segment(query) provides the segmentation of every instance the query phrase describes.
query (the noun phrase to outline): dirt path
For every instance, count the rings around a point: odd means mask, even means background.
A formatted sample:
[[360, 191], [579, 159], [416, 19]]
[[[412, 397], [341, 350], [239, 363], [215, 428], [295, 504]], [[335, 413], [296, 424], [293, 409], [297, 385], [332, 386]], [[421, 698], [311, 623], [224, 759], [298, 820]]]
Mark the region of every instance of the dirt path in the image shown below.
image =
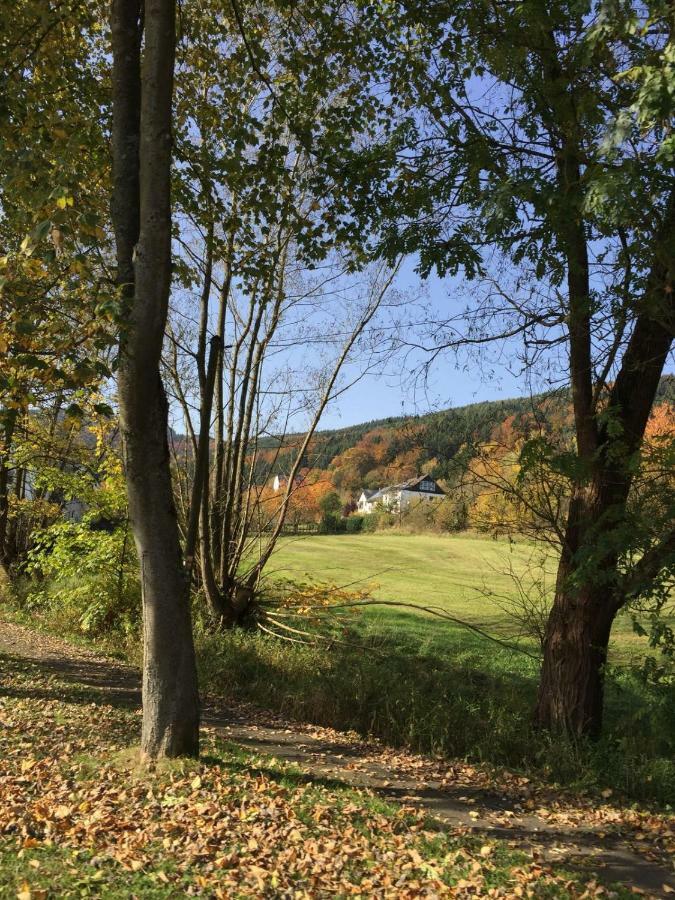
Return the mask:
[[[428, 810], [440, 826], [468, 828], [487, 837], [500, 838], [535, 853], [544, 862], [548, 861], [581, 868], [607, 883], [620, 882], [651, 898], [675, 894], [672, 860], [674, 835], [672, 819], [624, 808], [614, 802], [578, 798], [531, 783], [528, 779], [506, 773], [497, 775], [463, 763], [453, 763], [387, 748], [374, 741], [361, 741], [356, 735], [287, 721], [277, 715], [246, 705], [206, 700], [204, 711], [204, 726], [216, 729], [225, 739], [249, 751], [298, 764], [309, 780], [326, 779], [369, 789], [386, 798]], [[139, 676], [137, 670], [57, 640], [0, 620], [0, 654], [33, 660], [44, 672], [100, 695], [100, 702], [136, 708], [140, 705]]]

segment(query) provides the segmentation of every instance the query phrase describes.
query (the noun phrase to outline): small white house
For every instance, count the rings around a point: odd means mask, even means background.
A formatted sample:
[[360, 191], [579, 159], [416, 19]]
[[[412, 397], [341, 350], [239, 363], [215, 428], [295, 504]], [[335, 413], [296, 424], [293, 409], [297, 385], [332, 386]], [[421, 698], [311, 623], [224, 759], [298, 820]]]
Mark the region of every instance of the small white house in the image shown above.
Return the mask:
[[376, 490], [368, 490], [364, 489], [359, 497], [357, 501], [357, 508], [359, 513], [369, 513], [373, 511], [375, 504], [371, 503], [371, 498], [379, 492]]
[[[278, 493], [280, 491], [285, 491], [288, 485], [288, 476], [276, 474], [271, 480], [270, 484], [274, 493]], [[295, 489], [301, 486], [305, 480], [305, 473], [299, 472], [296, 476], [293, 482], [293, 488]]]
[[379, 506], [394, 512], [402, 511], [412, 505], [441, 499], [447, 495], [436, 481], [429, 476], [422, 475], [403, 483], [382, 488], [374, 491], [364, 490], [358, 498], [357, 507], [359, 512], [365, 514], [371, 513]]

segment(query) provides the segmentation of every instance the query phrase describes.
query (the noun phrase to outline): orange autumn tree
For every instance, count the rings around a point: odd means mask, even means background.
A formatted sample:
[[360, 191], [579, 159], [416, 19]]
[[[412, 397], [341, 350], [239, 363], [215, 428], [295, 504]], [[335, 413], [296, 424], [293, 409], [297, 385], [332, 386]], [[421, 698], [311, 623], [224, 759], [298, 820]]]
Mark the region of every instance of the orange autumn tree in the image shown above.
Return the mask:
[[551, 465], [551, 455], [543, 432], [548, 424], [531, 415], [518, 417], [511, 415], [493, 429], [491, 440], [476, 445], [462, 481], [464, 489], [472, 499], [469, 516], [471, 525], [494, 534], [525, 534], [555, 542], [559, 540], [563, 515], [567, 507], [569, 492], [568, 479]]

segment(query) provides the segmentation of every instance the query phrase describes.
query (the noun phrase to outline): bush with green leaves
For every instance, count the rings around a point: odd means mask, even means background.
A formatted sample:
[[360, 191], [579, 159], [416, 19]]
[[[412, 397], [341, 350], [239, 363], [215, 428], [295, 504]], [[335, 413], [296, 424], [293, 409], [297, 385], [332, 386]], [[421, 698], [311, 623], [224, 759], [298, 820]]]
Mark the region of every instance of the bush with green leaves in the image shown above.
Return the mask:
[[376, 510], [363, 516], [362, 531], [368, 533], [372, 533], [392, 526], [398, 523], [398, 516], [383, 508], [376, 508]]
[[344, 533], [346, 529], [346, 520], [336, 513], [327, 513], [329, 512], [323, 514], [319, 525], [319, 532], [322, 534], [335, 534]]
[[105, 520], [105, 527], [101, 527], [101, 517], [97, 509], [85, 514], [81, 522], [59, 521], [38, 534], [25, 567], [30, 580], [24, 603], [32, 610], [66, 622], [93, 637], [102, 637], [112, 632], [128, 635], [139, 626], [141, 606], [137, 559], [133, 542], [126, 522], [112, 524]]
[[71, 467], [70, 471], [44, 467], [37, 475], [52, 493], [56, 493], [82, 514], [79, 521], [67, 520], [67, 505], [60, 518], [34, 534], [23, 570], [26, 578], [22, 592], [23, 606], [48, 618], [52, 624], [61, 623], [67, 632], [75, 629], [93, 637], [128, 635], [140, 624], [141, 598], [137, 557], [127, 518], [126, 497], [120, 462], [116, 454], [108, 450], [96, 457], [97, 466], [87, 468]]
[[360, 533], [363, 529], [364, 517], [360, 515], [351, 515], [345, 519], [345, 526], [347, 534], [353, 534]]
[[324, 516], [333, 515], [339, 516], [343, 506], [342, 500], [337, 492], [331, 491], [322, 498], [319, 502], [319, 506]]

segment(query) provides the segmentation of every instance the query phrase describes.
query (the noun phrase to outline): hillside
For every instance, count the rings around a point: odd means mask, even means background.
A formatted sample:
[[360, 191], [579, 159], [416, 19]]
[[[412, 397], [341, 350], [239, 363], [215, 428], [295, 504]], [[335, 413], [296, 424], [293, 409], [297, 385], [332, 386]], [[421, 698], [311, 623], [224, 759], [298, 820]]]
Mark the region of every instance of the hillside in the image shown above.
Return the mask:
[[[485, 401], [417, 416], [382, 418], [342, 428], [317, 432], [304, 461], [305, 468], [327, 472], [332, 485], [346, 496], [364, 487], [376, 487], [426, 472], [446, 480], [454, 480], [463, 467], [468, 446], [492, 440], [509, 442], [512, 431], [528, 434], [537, 429], [564, 441], [571, 436], [572, 425], [569, 389], [564, 389], [537, 395], [493, 401]], [[259, 443], [261, 481], [269, 474], [285, 475], [289, 470], [302, 435], [294, 434], [280, 438], [272, 436], [263, 438]], [[665, 403], [675, 404], [675, 374], [662, 377], [656, 400], [656, 406]]]

